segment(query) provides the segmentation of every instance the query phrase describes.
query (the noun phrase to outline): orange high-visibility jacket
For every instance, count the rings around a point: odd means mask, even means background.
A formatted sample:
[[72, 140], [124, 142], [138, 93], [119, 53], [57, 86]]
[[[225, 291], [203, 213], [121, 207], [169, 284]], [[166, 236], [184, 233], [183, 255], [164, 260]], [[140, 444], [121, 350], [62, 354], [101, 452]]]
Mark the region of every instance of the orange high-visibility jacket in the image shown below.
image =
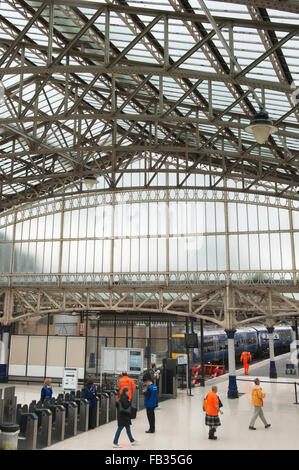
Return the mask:
[[251, 362], [252, 358], [250, 353], [247, 351], [245, 351], [241, 354], [240, 361], [243, 361], [244, 363]]
[[251, 393], [252, 399], [252, 405], [256, 406], [263, 407], [263, 397], [264, 399], [266, 395], [262, 392], [262, 390], [260, 386], [254, 386], [252, 390], [252, 395]]
[[119, 380], [118, 385], [121, 394], [124, 388], [128, 388], [129, 392], [129, 399], [132, 400], [132, 396], [133, 392], [136, 388], [136, 386], [134, 380], [129, 378], [128, 376], [124, 376]]
[[207, 394], [206, 399], [206, 408], [205, 410], [207, 415], [213, 416], [217, 416], [218, 415], [219, 405], [219, 399], [217, 395], [214, 391], [211, 391]]

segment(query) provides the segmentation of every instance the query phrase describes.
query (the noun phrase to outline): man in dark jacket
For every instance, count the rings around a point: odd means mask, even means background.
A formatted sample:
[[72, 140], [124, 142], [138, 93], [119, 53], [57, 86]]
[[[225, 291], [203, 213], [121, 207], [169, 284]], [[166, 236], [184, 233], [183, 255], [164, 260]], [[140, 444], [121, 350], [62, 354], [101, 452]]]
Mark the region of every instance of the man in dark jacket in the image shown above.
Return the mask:
[[122, 447], [118, 444], [118, 440], [123, 429], [125, 427], [129, 439], [132, 445], [137, 444], [131, 433], [130, 427], [132, 423], [131, 422], [131, 402], [129, 399], [129, 392], [128, 388], [124, 388], [122, 392], [119, 400], [116, 404], [117, 408], [117, 417], [118, 427], [114, 439], [113, 443], [113, 447], [118, 448]]
[[89, 402], [89, 429], [94, 429], [96, 426], [96, 412], [97, 402], [96, 389], [92, 380], [88, 378], [82, 392], [82, 398], [87, 399]]
[[146, 380], [146, 383], [147, 387], [144, 393], [144, 405], [146, 409], [149, 423], [149, 430], [145, 432], [147, 433], [155, 433], [155, 408], [157, 407], [158, 389], [157, 385], [153, 384], [153, 383], [150, 377]]

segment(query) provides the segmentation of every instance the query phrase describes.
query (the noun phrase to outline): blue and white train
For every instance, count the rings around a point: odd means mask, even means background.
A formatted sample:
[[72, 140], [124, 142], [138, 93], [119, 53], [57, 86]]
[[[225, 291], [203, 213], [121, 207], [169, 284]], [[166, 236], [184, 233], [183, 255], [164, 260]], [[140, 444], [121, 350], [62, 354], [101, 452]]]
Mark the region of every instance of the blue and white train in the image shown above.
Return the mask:
[[[245, 349], [251, 353], [252, 357], [261, 357], [266, 355], [269, 349], [269, 342], [267, 330], [265, 326], [253, 326], [255, 327], [241, 328], [237, 329], [235, 335], [235, 353], [237, 362], [239, 360], [242, 353]], [[204, 331], [204, 359], [206, 363], [210, 362], [214, 364], [224, 364], [228, 359], [228, 345], [227, 336], [224, 330], [220, 329], [210, 329]], [[292, 328], [287, 326], [277, 326], [274, 330], [274, 346], [276, 354], [289, 351], [290, 345], [292, 341]], [[173, 358], [186, 352], [184, 332], [180, 331], [172, 335], [172, 356]], [[192, 365], [199, 364], [200, 360], [200, 355], [201, 339], [200, 332], [196, 332], [198, 336], [198, 349], [192, 349]]]

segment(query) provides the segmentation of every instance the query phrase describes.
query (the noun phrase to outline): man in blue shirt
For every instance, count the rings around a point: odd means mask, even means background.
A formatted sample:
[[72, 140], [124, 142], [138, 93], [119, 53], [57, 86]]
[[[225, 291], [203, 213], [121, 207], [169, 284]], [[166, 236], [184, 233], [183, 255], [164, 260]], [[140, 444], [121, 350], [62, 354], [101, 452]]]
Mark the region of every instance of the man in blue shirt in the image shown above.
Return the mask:
[[147, 433], [155, 433], [155, 409], [157, 406], [158, 393], [158, 389], [157, 385], [153, 384], [153, 383], [150, 377], [148, 377], [146, 381], [147, 388], [146, 389], [144, 393], [144, 405], [146, 409], [149, 423], [149, 430], [145, 432]]

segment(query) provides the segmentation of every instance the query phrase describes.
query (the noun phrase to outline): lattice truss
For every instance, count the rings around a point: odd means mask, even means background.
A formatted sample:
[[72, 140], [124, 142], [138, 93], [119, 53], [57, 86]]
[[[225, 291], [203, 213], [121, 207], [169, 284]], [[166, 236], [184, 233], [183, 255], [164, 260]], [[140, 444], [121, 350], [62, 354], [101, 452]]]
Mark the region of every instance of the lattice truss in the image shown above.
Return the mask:
[[[87, 191], [84, 178], [90, 175], [96, 176], [99, 182], [95, 189], [110, 191], [131, 187], [154, 188], [162, 187], [226, 189], [236, 183], [238, 191], [296, 198], [299, 160], [299, 99], [296, 91], [299, 86], [299, 3], [294, 0], [239, 0], [214, 2], [210, 0], [127, 1], [117, 0], [100, 3], [77, 0], [50, 0], [44, 1], [4, 0], [0, 6], [0, 77], [4, 86], [5, 99], [0, 108], [0, 173], [1, 211], [22, 203], [63, 194], [67, 191], [78, 193]], [[260, 106], [264, 106], [279, 130], [264, 145], [259, 145], [244, 129]]]
[[106, 289], [93, 287], [89, 289], [79, 288], [26, 288], [4, 289], [0, 291], [0, 323], [10, 323], [29, 319], [37, 319], [48, 314], [83, 312], [89, 312], [90, 318], [99, 313], [123, 312], [146, 313], [156, 313], [169, 315], [186, 316], [204, 320], [224, 328], [230, 328], [242, 325], [262, 323], [275, 324], [281, 321], [290, 322], [293, 317], [299, 315], [299, 301], [294, 293], [281, 291], [276, 287], [272, 288], [248, 288], [241, 287], [231, 288], [206, 286], [201, 288], [180, 288], [164, 289], [152, 287], [135, 289], [125, 288]]

